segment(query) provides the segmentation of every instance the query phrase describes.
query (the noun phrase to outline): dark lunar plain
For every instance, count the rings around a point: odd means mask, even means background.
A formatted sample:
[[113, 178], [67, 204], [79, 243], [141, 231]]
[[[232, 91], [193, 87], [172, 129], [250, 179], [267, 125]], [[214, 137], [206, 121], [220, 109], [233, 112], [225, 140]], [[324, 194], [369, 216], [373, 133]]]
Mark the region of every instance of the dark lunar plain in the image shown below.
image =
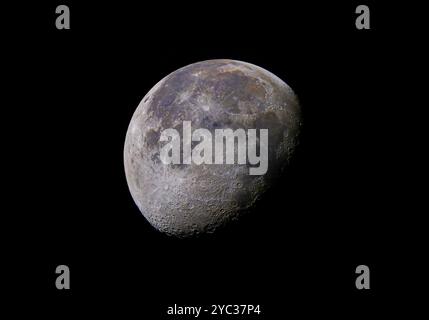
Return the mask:
[[[406, 236], [412, 225], [413, 202], [406, 200], [404, 161], [410, 141], [402, 134], [409, 100], [403, 97], [407, 80], [399, 75], [405, 68], [401, 63], [410, 48], [397, 42], [413, 37], [397, 27], [394, 8], [371, 5], [371, 31], [358, 31], [355, 27], [355, 2], [293, 4], [288, 1], [234, 2], [161, 3], [157, 5], [146, 3], [65, 1], [71, 8], [71, 31], [55, 30], [55, 8], [60, 2], [53, 1], [6, 13], [19, 16], [14, 36], [10, 35], [10, 64], [16, 69], [10, 81], [24, 88], [15, 94], [16, 116], [10, 134], [21, 141], [14, 147], [25, 154], [14, 159], [19, 167], [13, 174], [24, 175], [12, 187], [20, 192], [10, 213], [18, 218], [20, 229], [7, 242], [19, 246], [12, 261], [23, 270], [15, 278], [28, 282], [16, 286], [18, 296], [28, 298], [30, 302], [21, 304], [17, 312], [42, 311], [45, 319], [68, 317], [139, 319], [177, 319], [166, 315], [167, 307], [172, 305], [261, 304], [262, 315], [244, 319], [330, 318], [341, 319], [376, 317], [395, 310], [401, 291], [396, 280], [403, 264], [412, 262], [415, 232]], [[272, 72], [292, 88], [300, 100], [304, 125], [299, 145], [286, 176], [279, 176], [279, 183], [242, 221], [213, 236], [183, 240], [170, 238], [155, 230], [140, 213], [128, 190], [123, 163], [124, 139], [130, 119], [142, 98], [159, 80], [176, 69], [198, 61], [224, 58], [249, 62]], [[55, 266], [66, 263], [71, 269], [71, 291], [55, 290]], [[369, 265], [371, 272], [371, 291], [358, 291], [355, 287], [355, 268], [361, 264]]]

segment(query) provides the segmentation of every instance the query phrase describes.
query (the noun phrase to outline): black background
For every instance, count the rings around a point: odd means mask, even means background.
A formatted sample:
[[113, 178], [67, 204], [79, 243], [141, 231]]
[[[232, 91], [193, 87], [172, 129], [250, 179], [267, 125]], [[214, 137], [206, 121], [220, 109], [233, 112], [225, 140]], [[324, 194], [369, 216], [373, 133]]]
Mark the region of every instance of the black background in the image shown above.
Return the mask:
[[[15, 105], [21, 105], [19, 118], [28, 130], [15, 129], [14, 134], [21, 141], [28, 141], [22, 151], [32, 159], [30, 163], [22, 158], [16, 160], [25, 176], [26, 200], [14, 199], [16, 211], [24, 211], [22, 229], [26, 235], [24, 265], [32, 265], [33, 298], [40, 297], [47, 315], [120, 315], [124, 318], [177, 319], [165, 315], [170, 305], [261, 304], [261, 319], [277, 319], [296, 314], [303, 318], [321, 316], [343, 319], [383, 313], [399, 291], [396, 278], [399, 267], [412, 251], [406, 244], [408, 225], [403, 213], [413, 205], [404, 200], [404, 176], [398, 168], [407, 141], [401, 133], [404, 106], [398, 81], [406, 48], [397, 44], [404, 31], [396, 26], [393, 8], [371, 5], [371, 30], [356, 30], [355, 25], [357, 3], [309, 3], [293, 4], [288, 1], [234, 2], [159, 3], [101, 2], [54, 2], [34, 5], [22, 11], [21, 35], [12, 38], [17, 71], [10, 82], [17, 82], [26, 92], [15, 97]], [[191, 240], [171, 239], [155, 231], [139, 212], [128, 191], [123, 168], [123, 145], [128, 123], [139, 102], [154, 84], [171, 72], [190, 63], [214, 58], [229, 58], [253, 63], [274, 73], [290, 85], [299, 97], [304, 113], [304, 127], [300, 146], [287, 176], [243, 222], [213, 237]], [[69, 265], [71, 272], [71, 290], [56, 290], [54, 269], [61, 264]], [[371, 269], [371, 289], [358, 291], [355, 286], [355, 268], [363, 263]], [[57, 30], [55, 9], [58, 4], [68, 4], [71, 12], [71, 30]]]

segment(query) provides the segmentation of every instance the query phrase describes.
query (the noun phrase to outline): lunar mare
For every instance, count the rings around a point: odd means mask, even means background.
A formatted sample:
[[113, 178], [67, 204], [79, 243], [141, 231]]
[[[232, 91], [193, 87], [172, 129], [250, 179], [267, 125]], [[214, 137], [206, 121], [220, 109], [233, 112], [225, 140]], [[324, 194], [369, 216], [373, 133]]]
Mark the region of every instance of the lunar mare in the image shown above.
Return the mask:
[[[130, 122], [126, 136], [124, 148], [124, 163], [126, 178], [132, 198], [148, 222], [161, 232], [178, 237], [188, 237], [205, 233], [211, 233], [237, 219], [254, 205], [289, 163], [298, 142], [301, 124], [301, 112], [297, 97], [289, 86], [279, 78], [266, 70], [251, 64], [234, 60], [221, 59], [204, 61], [189, 65], [175, 71], [161, 80], [147, 93], [138, 106]], [[213, 135], [216, 129], [268, 129], [268, 169], [264, 175], [249, 175], [250, 163], [218, 164], [164, 164], [160, 158], [160, 151], [165, 142], [160, 141], [161, 132], [171, 128], [181, 132], [184, 121], [191, 121], [193, 127], [208, 129]]]

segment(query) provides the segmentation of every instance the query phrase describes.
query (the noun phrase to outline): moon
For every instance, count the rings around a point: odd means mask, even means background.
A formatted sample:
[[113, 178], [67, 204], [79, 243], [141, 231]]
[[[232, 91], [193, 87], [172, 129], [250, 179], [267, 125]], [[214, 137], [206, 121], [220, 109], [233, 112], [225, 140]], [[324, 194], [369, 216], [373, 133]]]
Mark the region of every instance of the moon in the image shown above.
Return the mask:
[[[300, 104], [292, 89], [282, 80], [265, 69], [252, 64], [235, 60], [218, 59], [199, 62], [188, 65], [173, 72], [161, 80], [145, 95], [132, 116], [126, 135], [124, 147], [124, 163], [126, 179], [133, 200], [147, 221], [158, 230], [169, 235], [181, 238], [185, 238], [214, 232], [236, 220], [240, 219], [274, 183], [275, 178], [288, 166], [298, 143], [302, 124]], [[164, 164], [160, 158], [160, 150], [164, 143], [159, 140], [164, 129], [173, 128], [182, 133], [183, 121], [191, 121], [192, 129], [204, 128], [213, 133], [217, 129], [229, 128], [234, 129], [268, 129], [268, 169], [264, 175], [249, 175], [250, 164]], [[261, 215], [260, 219], [267, 218]]]

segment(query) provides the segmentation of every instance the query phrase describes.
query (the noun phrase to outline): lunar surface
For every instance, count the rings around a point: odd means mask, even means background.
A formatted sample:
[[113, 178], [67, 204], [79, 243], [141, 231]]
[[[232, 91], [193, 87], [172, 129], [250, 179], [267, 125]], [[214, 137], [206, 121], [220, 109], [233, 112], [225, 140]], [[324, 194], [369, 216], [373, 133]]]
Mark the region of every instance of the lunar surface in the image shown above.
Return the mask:
[[[254, 65], [239, 61], [222, 59], [199, 62], [178, 69], [161, 80], [148, 92], [138, 106], [130, 122], [126, 136], [124, 150], [124, 164], [127, 181], [131, 195], [139, 209], [152, 226], [164, 233], [182, 238], [214, 232], [232, 221], [237, 220], [255, 204], [289, 163], [297, 144], [301, 125], [301, 113], [297, 97], [289, 86], [279, 78], [266, 70]], [[160, 158], [160, 151], [165, 142], [160, 141], [161, 134], [165, 129], [174, 128], [182, 135], [183, 121], [191, 121], [192, 129], [203, 128], [208, 129], [212, 134], [217, 129], [268, 129], [268, 171], [262, 175], [249, 175], [250, 163], [240, 164], [164, 164]], [[262, 211], [260, 219], [264, 219]]]

